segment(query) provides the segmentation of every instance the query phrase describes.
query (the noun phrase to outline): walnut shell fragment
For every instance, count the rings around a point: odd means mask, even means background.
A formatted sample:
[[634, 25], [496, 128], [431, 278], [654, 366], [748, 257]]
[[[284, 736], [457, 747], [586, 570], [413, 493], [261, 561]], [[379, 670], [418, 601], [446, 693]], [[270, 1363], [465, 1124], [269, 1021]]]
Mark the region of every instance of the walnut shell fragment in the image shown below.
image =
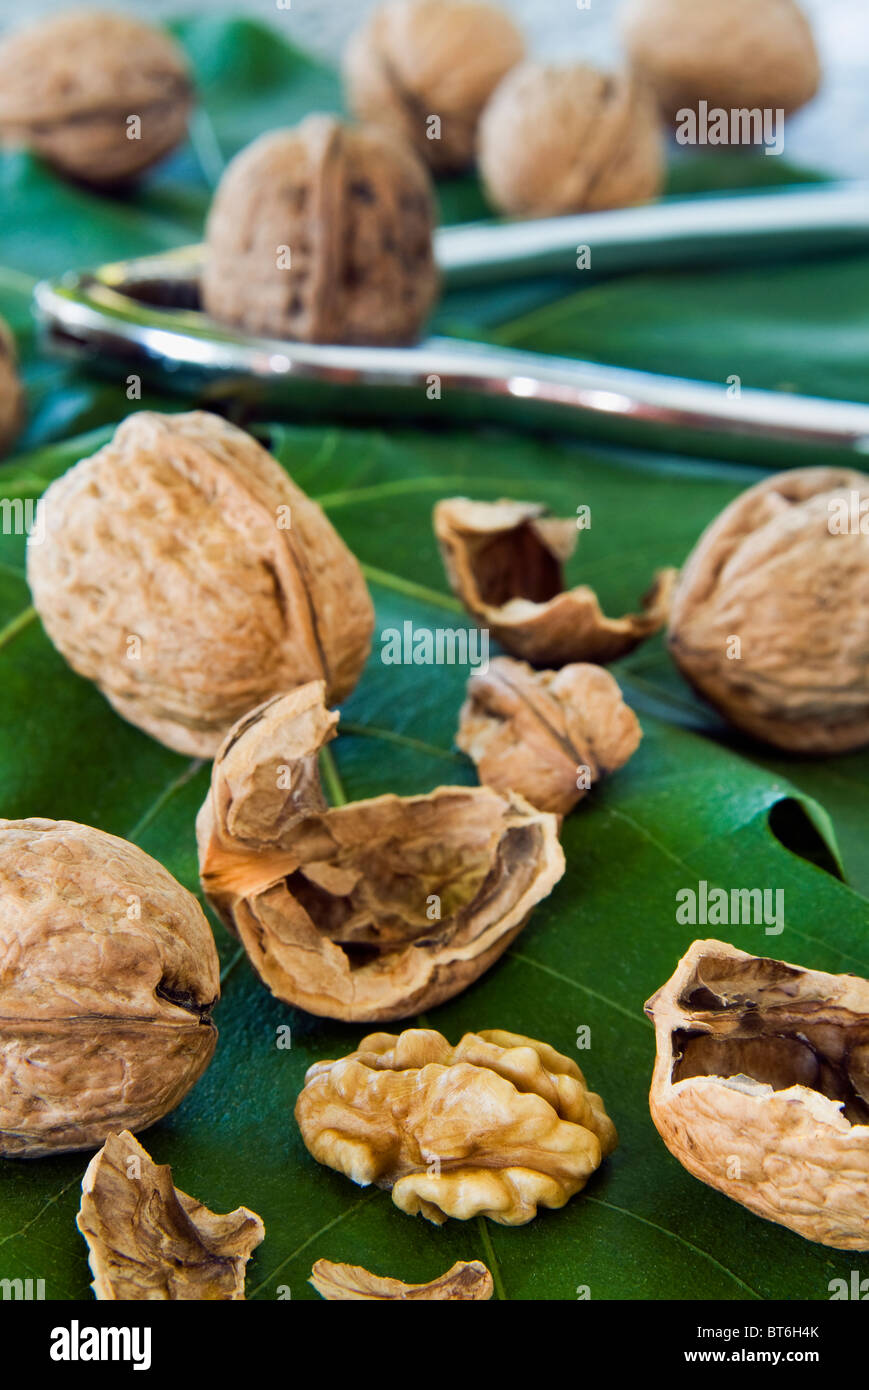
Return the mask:
[[572, 662], [608, 663], [622, 657], [666, 623], [676, 570], [661, 570], [643, 601], [643, 612], [615, 619], [604, 616], [594, 591], [586, 585], [564, 591], [563, 565], [575, 548], [578, 533], [574, 521], [554, 519], [541, 504], [504, 500], [493, 503], [454, 498], [441, 500], [434, 508], [434, 528], [450, 586], [471, 614], [509, 652], [538, 666], [559, 667]]
[[665, 169], [664, 140], [656, 104], [650, 93], [628, 73], [606, 73], [586, 64], [555, 66], [530, 61], [513, 68], [496, 89], [483, 114], [479, 129], [480, 170], [489, 199], [499, 211], [518, 216], [551, 216], [624, 207], [656, 197], [662, 190]]
[[558, 671], [535, 671], [526, 664], [507, 658], [494, 658], [486, 671], [475, 672], [467, 683], [468, 698], [462, 708], [456, 743], [475, 763], [481, 782], [501, 792], [516, 791], [539, 809], [563, 816], [569, 813], [594, 782], [625, 764], [638, 746], [643, 733], [633, 711], [624, 703], [617, 683], [606, 670], [591, 664], [571, 664]]
[[210, 792], [197, 819], [201, 880], [209, 902], [242, 941], [257, 973], [275, 996], [318, 1015], [351, 1021], [401, 1018], [452, 997], [480, 976], [519, 934], [535, 904], [548, 895], [565, 870], [555, 817], [537, 811], [518, 795], [504, 796], [487, 788], [442, 787], [424, 796], [384, 796], [328, 808], [320, 787], [317, 754], [334, 733], [337, 716], [325, 708], [323, 682], [313, 682], [252, 712], [231, 731], [214, 762]]
[[349, 43], [343, 66], [348, 104], [360, 119], [386, 126], [407, 141], [436, 173], [459, 172], [473, 163], [478, 119], [489, 97], [503, 76], [523, 57], [525, 42], [509, 16], [494, 6], [472, 0], [393, 0], [378, 7]]
[[76, 1224], [87, 1242], [95, 1296], [98, 1300], [149, 1301], [165, 1300], [236, 1301], [244, 1299], [245, 1267], [254, 1248], [261, 1243], [266, 1230], [258, 1215], [243, 1207], [221, 1216], [173, 1186], [170, 1166], [156, 1164], [128, 1131], [109, 1135], [103, 1148], [91, 1159], [82, 1182], [82, 1200]]
[[125, 182], [160, 160], [185, 138], [194, 93], [188, 65], [182, 49], [164, 32], [129, 16], [83, 9], [51, 17], [10, 35], [0, 45], [0, 143], [31, 147], [64, 174], [97, 186]]
[[25, 408], [25, 400], [23, 388], [18, 374], [16, 345], [12, 334], [4, 320], [0, 319], [0, 456], [6, 451], [19, 432], [24, 422]]
[[215, 318], [257, 334], [311, 342], [391, 345], [415, 342], [437, 296], [439, 284], [433, 250], [434, 200], [428, 173], [409, 147], [380, 129], [347, 127], [333, 117], [313, 115], [294, 128], [272, 132], [257, 139], [232, 160], [222, 178], [208, 218], [202, 289], [204, 308]]
[[481, 1261], [458, 1261], [444, 1274], [433, 1281], [423, 1284], [408, 1284], [394, 1278], [374, 1275], [363, 1267], [331, 1262], [322, 1258], [315, 1263], [310, 1282], [321, 1296], [328, 1301], [486, 1301], [491, 1299], [494, 1287], [491, 1273]]
[[165, 869], [136, 846], [104, 832], [74, 823], [32, 819], [0, 823], [0, 1156], [25, 1158], [100, 1145], [114, 1129], [142, 1130], [174, 1109], [209, 1065], [218, 1035], [210, 1016], [219, 995], [218, 960], [212, 934], [198, 902]]
[[657, 1054], [650, 1096], [651, 1117], [668, 1148], [690, 1173], [767, 1219], [782, 1224], [810, 1240], [841, 1249], [869, 1250], [869, 981], [849, 975], [834, 975], [748, 954], [718, 940], [694, 941], [669, 981], [645, 1005], [656, 1030]]
[[54, 482], [45, 494], [47, 533], [43, 545], [28, 547], [28, 575], [34, 602], [49, 637], [76, 672], [95, 681], [118, 714], [176, 751], [198, 757], [213, 756], [230, 726], [246, 711], [276, 693], [321, 677], [336, 702], [352, 691], [367, 658], [375, 616], [361, 569], [320, 508], [299, 490], [276, 461], [249, 434], [204, 411], [173, 415], [139, 412], [122, 422], [110, 443]]
[[669, 631], [670, 653], [686, 679], [738, 729], [784, 750], [826, 755], [848, 751], [869, 742], [869, 518], [869, 476], [843, 468], [808, 468], [779, 473], [750, 488], [727, 507], [701, 537], [684, 568], [673, 599]]
[[599, 1096], [589, 1091], [578, 1065], [546, 1044], [498, 1029], [466, 1034], [454, 1049], [437, 1031], [411, 1028], [398, 1035], [376, 1032], [363, 1039], [357, 1051], [342, 1059], [317, 1063], [309, 1069], [294, 1112], [307, 1148], [318, 1161], [341, 1172], [363, 1187], [373, 1183], [390, 1190], [394, 1204], [410, 1215], [420, 1214], [436, 1224], [483, 1214], [503, 1225], [521, 1225], [535, 1217], [538, 1206], [562, 1208], [617, 1146], [617, 1134]]

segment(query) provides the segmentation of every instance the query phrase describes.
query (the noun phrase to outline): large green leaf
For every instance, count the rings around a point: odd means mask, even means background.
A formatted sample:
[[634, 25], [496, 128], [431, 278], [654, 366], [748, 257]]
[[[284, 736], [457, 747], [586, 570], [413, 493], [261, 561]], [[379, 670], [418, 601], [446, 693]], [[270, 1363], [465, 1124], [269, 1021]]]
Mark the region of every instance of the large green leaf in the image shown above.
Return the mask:
[[[867, 1260], [817, 1247], [756, 1217], [690, 1178], [665, 1149], [651, 1125], [646, 1100], [655, 1045], [642, 1002], [669, 974], [693, 933], [675, 921], [675, 892], [698, 882], [783, 889], [787, 922], [780, 936], [752, 926], [726, 929], [737, 945], [835, 971], [869, 972], [869, 867], [862, 849], [867, 809], [868, 755], [820, 761], [775, 758], [727, 730], [684, 686], [658, 638], [614, 668], [643, 723], [644, 741], [629, 766], [590, 796], [564, 826], [567, 874], [505, 958], [481, 982], [428, 1020], [454, 1040], [466, 1029], [501, 1027], [541, 1037], [577, 1057], [618, 1123], [622, 1145], [581, 1196], [516, 1231], [481, 1221], [438, 1229], [398, 1213], [384, 1193], [363, 1191], [313, 1162], [302, 1146], [291, 1112], [308, 1064], [352, 1049], [363, 1032], [285, 1009], [258, 983], [236, 942], [215, 922], [224, 975], [216, 1061], [178, 1111], [142, 1137], [157, 1160], [171, 1163], [178, 1184], [220, 1211], [244, 1202], [262, 1214], [268, 1235], [249, 1267], [249, 1297], [314, 1297], [306, 1276], [319, 1256], [360, 1263], [411, 1280], [430, 1278], [458, 1258], [485, 1258], [502, 1297], [571, 1299], [584, 1284], [595, 1298], [828, 1298], [828, 1284]], [[429, 522], [433, 502], [451, 493], [539, 498], [566, 516], [586, 502], [593, 514], [570, 573], [595, 585], [610, 612], [633, 608], [656, 566], [681, 563], [704, 525], [760, 474], [751, 469], [480, 430], [416, 432], [265, 423], [262, 436], [299, 484], [319, 499], [368, 570], [380, 632], [407, 619], [426, 626], [456, 623]], [[0, 308], [17, 330], [32, 409], [26, 452], [3, 467], [0, 493], [27, 500], [101, 442], [129, 409], [124, 381], [103, 381], [40, 357], [26, 310], [33, 277], [80, 264], [197, 238], [211, 183], [226, 158], [260, 130], [340, 100], [335, 75], [251, 24], [206, 16], [177, 26], [196, 66], [203, 104], [191, 145], [131, 197], [106, 199], [70, 188], [25, 155], [0, 155]], [[672, 370], [858, 396], [867, 305], [859, 257], [780, 268], [628, 277], [564, 297], [565, 285], [525, 286], [451, 299], [440, 322], [536, 348]], [[29, 606], [22, 536], [0, 537], [0, 809], [4, 815], [72, 817], [133, 839], [197, 890], [193, 819], [208, 786], [208, 767], [175, 756], [118, 719], [92, 686], [74, 676], [50, 646]], [[347, 797], [473, 781], [473, 768], [451, 746], [466, 670], [382, 665], [377, 636], [369, 668], [345, 707], [334, 759]], [[0, 1165], [0, 1276], [45, 1278], [50, 1298], [88, 1297], [86, 1250], [73, 1225], [85, 1155]], [[677, 164], [673, 187], [694, 189], [771, 178], [773, 161], [687, 161]], [[441, 192], [449, 216], [479, 216], [484, 207], [476, 184], [460, 179]], [[280, 1051], [275, 1030], [289, 1022], [294, 1046]], [[581, 1025], [591, 1029], [590, 1050], [574, 1051]]]

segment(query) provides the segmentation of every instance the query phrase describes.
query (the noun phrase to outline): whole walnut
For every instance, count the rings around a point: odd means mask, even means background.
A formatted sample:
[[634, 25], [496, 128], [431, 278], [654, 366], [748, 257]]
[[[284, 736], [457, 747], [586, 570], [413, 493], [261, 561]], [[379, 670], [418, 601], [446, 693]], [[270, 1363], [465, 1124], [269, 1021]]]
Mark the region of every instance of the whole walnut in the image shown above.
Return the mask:
[[684, 567], [671, 606], [669, 650], [686, 679], [736, 727], [779, 748], [803, 753], [834, 754], [857, 748], [869, 740], [869, 476], [846, 469], [810, 468], [775, 474], [736, 498], [704, 533]]
[[655, 197], [661, 190], [664, 172], [663, 138], [654, 99], [627, 73], [606, 73], [584, 64], [557, 68], [530, 61], [515, 67], [498, 86], [483, 114], [479, 129], [479, 164], [487, 194], [495, 207], [508, 214], [545, 216], [623, 207]]
[[94, 185], [109, 185], [130, 179], [162, 158], [185, 138], [194, 89], [182, 49], [166, 34], [132, 17], [89, 9], [57, 15], [11, 35], [0, 44], [0, 142], [32, 148], [63, 173]]
[[208, 1066], [218, 1035], [209, 1015], [220, 994], [218, 958], [211, 931], [197, 900], [148, 854], [122, 839], [76, 823], [33, 819], [0, 823], [0, 1156], [25, 1158], [100, 1145], [113, 1130], [142, 1130], [175, 1108]]
[[401, 344], [415, 341], [436, 297], [439, 285], [432, 244], [434, 201], [428, 174], [411, 149], [382, 130], [349, 127], [328, 116], [311, 116], [295, 128], [273, 132], [257, 139], [231, 162], [219, 184], [208, 219], [202, 289], [204, 307], [213, 317], [253, 333], [306, 341], [358, 344]]
[[360, 568], [319, 507], [295, 486], [277, 462], [251, 436], [218, 417], [201, 412], [172, 415], [141, 412], [126, 419], [106, 446], [55, 481], [44, 496], [46, 535], [42, 544], [28, 546], [28, 576], [35, 604], [49, 637], [77, 672], [95, 681], [118, 713], [174, 750], [201, 758], [215, 754], [226, 732], [242, 714], [268, 697], [314, 679], [324, 679], [331, 699], [340, 700], [353, 689], [368, 655], [374, 612]]
[[409, 141], [437, 174], [461, 171], [473, 162], [478, 121], [487, 100], [503, 76], [524, 56], [523, 38], [507, 14], [490, 5], [469, 0], [394, 0], [377, 8], [364, 27], [352, 39], [345, 54], [344, 74], [348, 104], [361, 119], [387, 126]]
[[24, 394], [18, 374], [15, 341], [6, 323], [0, 318], [0, 455], [4, 452], [17, 435], [22, 425], [25, 411]]
[[780, 108], [789, 114], [813, 98], [820, 83], [820, 65], [809, 23], [794, 0], [727, 0], [726, 4], [703, 3], [696, 0], [629, 0], [622, 17], [623, 35], [632, 64], [654, 89], [664, 113], [673, 120], [681, 109], [696, 109], [701, 99], [711, 108]]

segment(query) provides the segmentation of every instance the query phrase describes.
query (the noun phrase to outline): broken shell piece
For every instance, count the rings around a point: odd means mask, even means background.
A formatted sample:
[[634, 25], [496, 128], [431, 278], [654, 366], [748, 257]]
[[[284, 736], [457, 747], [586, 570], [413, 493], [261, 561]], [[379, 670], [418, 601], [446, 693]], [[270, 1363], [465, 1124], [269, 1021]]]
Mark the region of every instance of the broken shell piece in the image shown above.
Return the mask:
[[565, 871], [556, 817], [538, 811], [518, 794], [503, 795], [488, 788], [446, 787], [413, 798], [390, 795], [327, 808], [320, 786], [316, 755], [334, 734], [337, 717], [325, 708], [324, 683], [317, 680], [262, 706], [235, 725], [214, 762], [210, 792], [196, 823], [204, 893], [227, 925], [239, 935], [257, 972], [275, 996], [318, 1015], [351, 1021], [394, 1019], [428, 1008], [462, 991], [497, 959], [523, 927], [533, 906], [548, 894]]
[[314, 1265], [310, 1282], [323, 1298], [330, 1301], [409, 1301], [413, 1300], [468, 1301], [485, 1301], [492, 1298], [493, 1280], [488, 1268], [480, 1261], [458, 1261], [444, 1274], [431, 1282], [422, 1284], [408, 1284], [394, 1278], [374, 1275], [363, 1267], [321, 1260]]
[[94, 1278], [92, 1287], [98, 1300], [166, 1300], [235, 1301], [244, 1299], [245, 1266], [254, 1248], [263, 1240], [265, 1229], [261, 1218], [243, 1206], [226, 1215], [219, 1215], [173, 1186], [170, 1166], [156, 1164], [127, 1130], [110, 1136], [88, 1166], [82, 1184], [82, 1201], [76, 1222], [89, 1247], [89, 1261]]
[[618, 684], [606, 670], [592, 664], [571, 664], [558, 671], [535, 671], [525, 663], [504, 657], [492, 660], [487, 671], [476, 672], [468, 681], [468, 698], [461, 709], [457, 745], [475, 762], [481, 782], [501, 792], [516, 791], [541, 810], [567, 815], [595, 781], [625, 764], [640, 743], [642, 732], [635, 714], [623, 701]]
[[553, 519], [543, 505], [506, 500], [490, 503], [456, 498], [441, 500], [434, 509], [434, 527], [450, 585], [472, 615], [508, 651], [539, 666], [559, 667], [571, 662], [592, 661], [603, 665], [625, 655], [666, 623], [676, 570], [661, 570], [643, 601], [643, 612], [615, 619], [604, 616], [594, 590], [585, 585], [564, 591], [563, 564], [575, 548], [577, 537], [576, 521]]
[[656, 1030], [657, 1055], [650, 1097], [651, 1116], [666, 1145], [691, 1174], [769, 1220], [785, 1225], [808, 1239], [840, 1249], [869, 1250], [869, 982], [853, 976], [829, 974], [746, 953], [718, 940], [695, 940], [670, 979], [645, 1005]]

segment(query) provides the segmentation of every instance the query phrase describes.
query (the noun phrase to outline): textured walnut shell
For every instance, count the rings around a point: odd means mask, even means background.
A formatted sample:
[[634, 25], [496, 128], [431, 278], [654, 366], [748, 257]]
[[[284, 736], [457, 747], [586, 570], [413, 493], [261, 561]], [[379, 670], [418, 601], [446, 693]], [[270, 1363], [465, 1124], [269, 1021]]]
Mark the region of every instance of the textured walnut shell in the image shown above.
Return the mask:
[[251, 713], [230, 733], [214, 763], [210, 793], [197, 819], [201, 879], [206, 896], [227, 925], [239, 935], [258, 974], [276, 997], [319, 1015], [352, 1022], [402, 1018], [454, 996], [489, 968], [521, 930], [533, 906], [550, 892], [565, 870], [555, 817], [537, 811], [519, 796], [503, 796], [486, 788], [442, 787], [425, 796], [399, 797], [392, 794], [328, 809], [320, 789], [317, 754], [334, 732], [337, 716], [326, 709], [322, 682], [314, 682]]
[[208, 219], [202, 288], [204, 307], [215, 318], [254, 333], [305, 341], [359, 344], [401, 344], [415, 341], [438, 293], [432, 238], [434, 206], [429, 176], [411, 149], [381, 130], [347, 127], [332, 117], [311, 116], [296, 128], [262, 135], [231, 162], [221, 180]]
[[528, 61], [514, 68], [497, 88], [483, 114], [479, 130], [479, 165], [488, 197], [498, 210], [519, 216], [545, 216], [623, 207], [644, 201], [660, 194], [664, 175], [664, 148], [658, 113], [652, 96], [630, 74], [609, 74], [583, 64], [561, 68]]
[[307, 1148], [318, 1161], [343, 1173], [359, 1185], [376, 1184], [391, 1191], [393, 1202], [402, 1210], [441, 1225], [448, 1217], [467, 1219], [482, 1214], [501, 1224], [518, 1225], [532, 1220], [539, 1205], [559, 1209], [579, 1190], [617, 1144], [617, 1135], [599, 1096], [589, 1091], [578, 1065], [546, 1044], [498, 1029], [466, 1034], [455, 1048], [433, 1029], [410, 1029], [398, 1035], [377, 1032], [363, 1039], [357, 1051], [340, 1060], [317, 1063], [309, 1069], [294, 1112]]
[[[409, 142], [436, 173], [458, 172], [473, 163], [478, 120], [489, 97], [504, 75], [524, 56], [523, 38], [508, 15], [493, 6], [471, 0], [397, 0], [379, 6], [348, 46], [343, 67], [348, 104], [359, 118], [385, 126]], [[440, 138], [429, 138], [429, 117], [440, 117]]]
[[850, 975], [833, 975], [750, 955], [717, 940], [695, 941], [668, 982], [645, 1004], [656, 1030], [657, 1055], [650, 1097], [651, 1116], [667, 1146], [689, 1172], [769, 1220], [783, 1224], [808, 1239], [841, 1249], [869, 1249], [869, 982]]
[[634, 712], [624, 703], [617, 683], [606, 670], [591, 664], [570, 664], [558, 672], [535, 672], [529, 665], [507, 658], [495, 658], [486, 671], [478, 671], [468, 680], [468, 697], [461, 711], [456, 744], [475, 762], [481, 782], [501, 792], [516, 791], [541, 810], [565, 816], [587, 792], [588, 786], [623, 765], [638, 747], [642, 733]]
[[218, 1035], [209, 1015], [219, 995], [218, 961], [211, 931], [197, 900], [141, 849], [112, 835], [74, 823], [35, 819], [0, 823], [0, 1156], [29, 1158], [51, 1152], [94, 1147], [117, 1129], [141, 1130], [174, 1109], [209, 1064]]
[[594, 591], [585, 585], [564, 592], [563, 564], [575, 548], [578, 533], [574, 521], [553, 519], [543, 505], [505, 500], [490, 503], [454, 498], [441, 500], [434, 509], [434, 528], [450, 586], [476, 620], [509, 652], [539, 666], [557, 667], [572, 662], [608, 663], [626, 654], [666, 623], [675, 571], [661, 571], [643, 602], [643, 612], [612, 620], [603, 614]]
[[699, 3], [695, 0], [630, 0], [624, 9], [621, 28], [631, 62], [655, 90], [664, 113], [673, 120], [681, 109], [696, 109], [702, 99], [711, 108], [770, 108], [792, 112], [814, 97], [820, 82], [820, 65], [809, 22], [793, 0], [727, 0], [726, 4]]
[[479, 1261], [457, 1262], [443, 1275], [430, 1283], [411, 1285], [394, 1278], [374, 1275], [363, 1267], [336, 1263], [321, 1259], [314, 1265], [310, 1282], [321, 1296], [328, 1301], [488, 1301], [493, 1295], [493, 1279], [487, 1267]]
[[[184, 52], [167, 34], [129, 16], [85, 10], [55, 16], [7, 37], [0, 45], [0, 142], [32, 148], [65, 174], [97, 186], [127, 181], [162, 158], [184, 139], [194, 95]], [[128, 117], [140, 118], [139, 138], [128, 138]]]
[[227, 730], [243, 713], [275, 693], [323, 677], [331, 699], [342, 700], [356, 684], [368, 654], [374, 613], [359, 566], [319, 507], [300, 491], [276, 462], [250, 435], [215, 416], [199, 412], [164, 416], [143, 411], [126, 419], [108, 445], [54, 482], [45, 495], [47, 534], [42, 545], [28, 547], [28, 576], [35, 605], [51, 640], [78, 673], [95, 681], [119, 714], [178, 752], [203, 757], [213, 756]]
[[103, 1148], [90, 1161], [82, 1183], [82, 1198], [76, 1224], [88, 1243], [94, 1293], [98, 1300], [149, 1301], [165, 1300], [235, 1301], [244, 1299], [245, 1266], [253, 1250], [266, 1234], [260, 1217], [244, 1207], [220, 1216], [173, 1186], [170, 1167], [155, 1164], [130, 1132], [109, 1135]]
[[[733, 724], [757, 738], [787, 750], [819, 754], [842, 753], [869, 742], [869, 521], [838, 534], [837, 506], [852, 512], [855, 499], [869, 513], [869, 476], [845, 469], [811, 468], [776, 474], [737, 497], [705, 532], [685, 565], [672, 604], [669, 634], [670, 652], [686, 679]], [[733, 638], [739, 638], [739, 658], [729, 657]]]
[[14, 338], [5, 322], [0, 318], [0, 456], [6, 451], [19, 432], [23, 424], [25, 412], [25, 399], [17, 368], [17, 356]]

